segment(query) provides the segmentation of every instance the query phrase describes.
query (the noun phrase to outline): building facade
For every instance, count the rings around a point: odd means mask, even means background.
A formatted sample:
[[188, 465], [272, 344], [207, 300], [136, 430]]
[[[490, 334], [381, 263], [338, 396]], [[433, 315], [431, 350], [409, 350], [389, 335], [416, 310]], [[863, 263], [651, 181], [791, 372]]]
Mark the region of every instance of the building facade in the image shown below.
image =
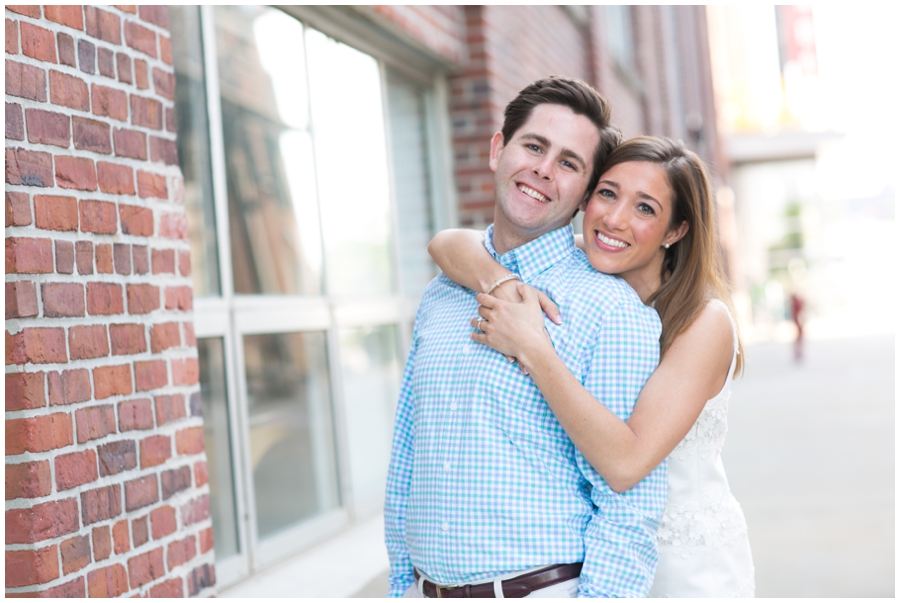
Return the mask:
[[380, 512], [396, 398], [418, 299], [436, 270], [424, 250], [434, 231], [451, 226], [483, 227], [492, 220], [493, 179], [487, 164], [490, 137], [501, 127], [503, 108], [528, 82], [554, 74], [580, 78], [596, 86], [613, 104], [613, 118], [626, 135], [655, 134], [681, 138], [708, 160], [720, 183], [723, 179], [702, 7], [315, 6], [7, 7], [7, 594], [207, 595]]

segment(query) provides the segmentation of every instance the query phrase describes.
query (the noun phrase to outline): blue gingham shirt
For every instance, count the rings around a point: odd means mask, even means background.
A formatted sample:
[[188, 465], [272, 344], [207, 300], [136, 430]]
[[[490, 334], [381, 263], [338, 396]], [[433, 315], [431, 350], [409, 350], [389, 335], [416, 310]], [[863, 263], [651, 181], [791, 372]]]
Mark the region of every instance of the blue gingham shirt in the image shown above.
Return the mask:
[[[386, 539], [391, 565], [389, 596], [401, 596], [414, 581], [413, 566], [441, 584], [468, 584], [536, 566], [584, 561], [579, 592], [581, 596], [647, 596], [657, 563], [656, 532], [666, 503], [666, 471], [664, 463], [628, 492], [616, 494], [573, 446], [532, 380], [490, 347], [471, 340], [469, 320], [476, 316], [475, 294], [440, 275], [430, 283], [420, 304], [398, 404], [384, 510]], [[564, 226], [501, 256], [492, 248], [492, 226], [485, 232], [485, 245], [498, 261], [521, 277], [522, 281], [546, 292], [559, 305], [565, 322], [560, 327], [544, 319], [558, 356], [591, 393], [624, 421], [629, 417], [639, 392], [658, 363], [660, 323], [655, 311], [647, 307], [623, 280], [596, 272], [573, 243], [572, 228]]]

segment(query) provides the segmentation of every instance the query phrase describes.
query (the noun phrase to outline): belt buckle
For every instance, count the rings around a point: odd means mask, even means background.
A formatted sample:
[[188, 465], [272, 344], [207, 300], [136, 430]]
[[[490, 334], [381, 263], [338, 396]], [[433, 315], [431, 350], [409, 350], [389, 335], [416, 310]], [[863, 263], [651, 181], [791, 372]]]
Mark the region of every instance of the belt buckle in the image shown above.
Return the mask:
[[436, 598], [442, 598], [441, 589], [450, 590], [459, 588], [458, 584], [442, 586], [435, 584], [436, 592]]

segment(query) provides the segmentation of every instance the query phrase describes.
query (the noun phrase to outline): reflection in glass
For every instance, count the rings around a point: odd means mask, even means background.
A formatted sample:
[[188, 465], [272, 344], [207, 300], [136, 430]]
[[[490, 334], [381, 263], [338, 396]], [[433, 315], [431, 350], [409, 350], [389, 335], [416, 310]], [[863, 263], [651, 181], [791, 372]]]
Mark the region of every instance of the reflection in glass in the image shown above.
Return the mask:
[[362, 515], [377, 508], [384, 501], [384, 489], [391, 449], [394, 416], [402, 369], [398, 355], [398, 328], [395, 324], [340, 330], [340, 350], [346, 411], [351, 483], [356, 509]]
[[238, 553], [239, 549], [232, 463], [232, 451], [226, 390], [223, 341], [220, 337], [197, 340], [199, 356], [200, 386], [204, 423], [204, 438], [208, 467], [212, 520], [216, 558], [220, 561]]
[[427, 252], [427, 246], [434, 233], [427, 140], [425, 107], [426, 93], [422, 87], [407, 80], [391, 70], [387, 70], [387, 91], [392, 158], [398, 227], [399, 265], [403, 293], [414, 298], [420, 298], [427, 285], [437, 272], [435, 266]]
[[199, 10], [199, 6], [173, 5], [169, 7], [172, 54], [176, 78], [175, 95], [175, 109], [178, 157], [184, 178], [184, 200], [188, 224], [194, 295], [199, 296], [220, 296], [219, 267], [210, 157], [209, 134]]
[[322, 256], [312, 142], [308, 128], [308, 109], [302, 24], [278, 10], [259, 6], [216, 6], [214, 11], [226, 161], [230, 230], [235, 293], [243, 294], [271, 294], [306, 295], [320, 293]]
[[324, 239], [327, 256], [329, 294], [333, 295], [386, 294], [395, 290], [393, 273], [389, 186], [381, 84], [378, 64], [374, 58], [333, 40], [313, 29], [307, 27], [306, 38], [316, 162]]
[[257, 529], [260, 539], [270, 536], [304, 520], [338, 507], [340, 503], [339, 496], [325, 337], [325, 333], [292, 333], [244, 336], [244, 346], [250, 430], [250, 446], [257, 520]]

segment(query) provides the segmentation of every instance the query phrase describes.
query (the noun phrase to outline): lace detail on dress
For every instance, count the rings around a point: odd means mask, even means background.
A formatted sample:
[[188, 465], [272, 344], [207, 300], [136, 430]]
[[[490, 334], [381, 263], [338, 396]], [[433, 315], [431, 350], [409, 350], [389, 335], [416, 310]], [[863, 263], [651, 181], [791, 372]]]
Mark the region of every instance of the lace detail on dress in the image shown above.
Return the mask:
[[719, 396], [709, 401], [699, 415], [697, 420], [685, 437], [676, 447], [670, 456], [682, 461], [686, 460], [696, 452], [702, 460], [719, 455], [723, 449], [727, 428], [727, 414], [730, 395], [730, 387]]
[[728, 490], [720, 496], [699, 501], [699, 503], [676, 507], [670, 504], [666, 510], [658, 532], [658, 542], [661, 547], [671, 547], [680, 556], [685, 558], [693, 553], [695, 547], [720, 547], [741, 538], [746, 538], [747, 526], [740, 506]]

